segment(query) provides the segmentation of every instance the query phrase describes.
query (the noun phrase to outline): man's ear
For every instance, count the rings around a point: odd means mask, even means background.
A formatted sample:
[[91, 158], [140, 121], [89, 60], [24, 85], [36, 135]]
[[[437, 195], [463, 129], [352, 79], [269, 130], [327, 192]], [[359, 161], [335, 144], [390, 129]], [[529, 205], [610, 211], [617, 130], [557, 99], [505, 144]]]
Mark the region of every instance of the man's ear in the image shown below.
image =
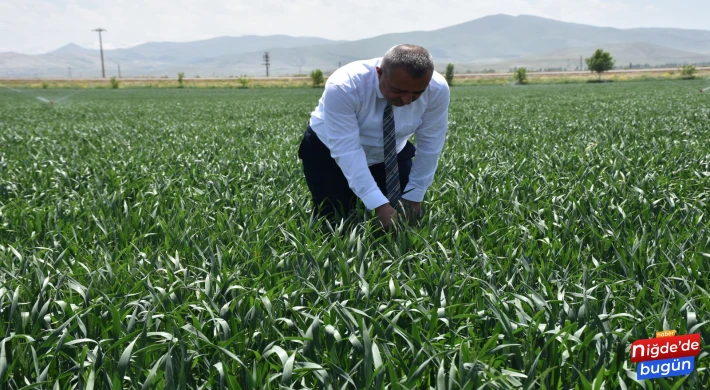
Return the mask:
[[377, 76], [378, 74], [378, 79], [380, 79], [382, 77], [383, 73], [382, 68], [378, 66], [376, 66]]

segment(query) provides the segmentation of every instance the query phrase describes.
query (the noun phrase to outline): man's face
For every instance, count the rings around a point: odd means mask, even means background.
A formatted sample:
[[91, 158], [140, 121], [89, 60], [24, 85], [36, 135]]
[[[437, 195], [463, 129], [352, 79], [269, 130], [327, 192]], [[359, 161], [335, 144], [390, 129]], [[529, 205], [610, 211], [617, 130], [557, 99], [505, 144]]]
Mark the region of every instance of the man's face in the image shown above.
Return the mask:
[[399, 107], [407, 105], [418, 99], [428, 86], [434, 72], [419, 78], [412, 77], [405, 69], [396, 67], [389, 74], [385, 74], [380, 67], [376, 67], [379, 80], [379, 87], [382, 94], [387, 101], [393, 106]]

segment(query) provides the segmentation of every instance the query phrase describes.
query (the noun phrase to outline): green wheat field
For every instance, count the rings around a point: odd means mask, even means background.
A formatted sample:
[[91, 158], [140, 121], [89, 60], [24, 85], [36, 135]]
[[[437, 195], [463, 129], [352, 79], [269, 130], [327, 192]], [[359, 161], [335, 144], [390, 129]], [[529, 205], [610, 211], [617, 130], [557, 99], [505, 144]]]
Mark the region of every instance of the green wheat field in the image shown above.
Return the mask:
[[[379, 234], [376, 224], [362, 212], [355, 220], [333, 224], [310, 217], [310, 198], [296, 151], [309, 116], [323, 89], [146, 89], [90, 90], [0, 88], [0, 387], [11, 389], [281, 389], [698, 389], [710, 387], [710, 95], [698, 93], [708, 80], [563, 85], [452, 87], [449, 131], [435, 180], [425, 199], [426, 213], [418, 223], [401, 226], [397, 237]], [[701, 333], [702, 349], [690, 376], [637, 382], [629, 344], [668, 328], [682, 334]]]

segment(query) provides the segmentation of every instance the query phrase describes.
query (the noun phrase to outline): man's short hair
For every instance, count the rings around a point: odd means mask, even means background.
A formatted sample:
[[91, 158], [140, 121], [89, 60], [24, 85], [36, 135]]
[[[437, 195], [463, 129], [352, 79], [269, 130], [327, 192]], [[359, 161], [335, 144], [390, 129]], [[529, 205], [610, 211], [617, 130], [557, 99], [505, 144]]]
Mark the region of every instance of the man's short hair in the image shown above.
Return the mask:
[[408, 74], [415, 78], [423, 77], [434, 71], [434, 63], [433, 58], [427, 50], [420, 46], [409, 44], [402, 44], [393, 47], [386, 52], [381, 62], [381, 67], [385, 75], [389, 75], [396, 68], [402, 68], [406, 70]]

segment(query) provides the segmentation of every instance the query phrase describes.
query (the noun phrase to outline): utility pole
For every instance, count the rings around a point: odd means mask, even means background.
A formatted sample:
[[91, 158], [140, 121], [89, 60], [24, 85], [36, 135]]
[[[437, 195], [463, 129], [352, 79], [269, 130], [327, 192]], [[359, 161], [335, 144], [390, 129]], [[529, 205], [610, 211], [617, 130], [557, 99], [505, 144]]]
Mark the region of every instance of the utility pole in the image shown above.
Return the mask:
[[118, 78], [121, 78], [121, 71], [120, 62], [118, 65]]
[[270, 59], [269, 52], [264, 52], [263, 59], [264, 63], [261, 65], [265, 65], [266, 67], [266, 77], [269, 77], [269, 73]]
[[99, 28], [91, 31], [95, 31], [99, 33], [100, 45], [101, 56], [102, 70], [102, 77], [105, 78], [104, 58], [103, 53], [102, 42], [102, 38], [101, 33], [106, 31], [105, 29]]
[[580, 71], [584, 71], [582, 56], [580, 56]]
[[71, 67], [68, 67], [68, 77], [70, 78], [72, 77], [71, 72]]

